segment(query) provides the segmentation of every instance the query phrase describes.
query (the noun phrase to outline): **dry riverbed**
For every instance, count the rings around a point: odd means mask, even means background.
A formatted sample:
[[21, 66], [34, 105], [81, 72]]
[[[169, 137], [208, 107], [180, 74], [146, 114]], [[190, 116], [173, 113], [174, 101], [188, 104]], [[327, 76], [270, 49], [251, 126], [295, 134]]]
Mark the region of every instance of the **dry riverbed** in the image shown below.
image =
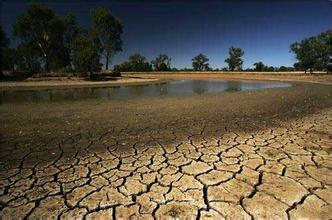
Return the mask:
[[70, 102], [11, 104], [0, 105], [1, 122], [0, 183], [0, 215], [3, 219], [38, 218], [59, 218], [64, 219], [83, 218], [92, 219], [100, 217], [124, 219], [135, 217], [146, 219], [160, 218], [200, 219], [313, 218], [329, 219], [332, 214], [332, 159], [331, 155], [332, 137], [332, 88], [328, 85], [296, 83], [291, 87], [183, 97], [147, 98], [124, 101], [103, 101], [97, 100]]

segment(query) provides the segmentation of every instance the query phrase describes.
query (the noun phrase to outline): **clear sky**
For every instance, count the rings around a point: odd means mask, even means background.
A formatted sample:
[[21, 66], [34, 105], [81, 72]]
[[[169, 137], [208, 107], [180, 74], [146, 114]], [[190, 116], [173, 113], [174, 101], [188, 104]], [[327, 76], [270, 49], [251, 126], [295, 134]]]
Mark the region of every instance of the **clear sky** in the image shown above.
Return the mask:
[[[123, 45], [123, 51], [115, 56], [112, 64], [116, 64], [125, 60], [134, 52], [138, 52], [150, 60], [162, 53], [168, 54], [172, 59], [172, 67], [182, 68], [191, 66], [191, 58], [199, 53], [203, 53], [208, 56], [210, 65], [214, 68], [220, 68], [227, 65], [223, 62], [228, 55], [229, 46], [241, 47], [244, 51], [244, 67], [251, 67], [255, 61], [263, 61], [266, 65], [281, 66], [292, 66], [295, 61], [294, 57], [289, 51], [289, 45], [293, 42], [315, 35], [332, 28], [332, 0], [326, 0], [204, 0], [154, 0], [122, 0], [107, 1], [69, 0], [48, 1], [38, 1], [48, 5], [60, 15], [65, 15], [70, 12], [74, 13], [82, 25], [88, 27], [90, 23], [90, 10], [97, 6], [104, 6], [109, 7], [114, 15], [120, 18], [124, 24]], [[1, 4], [1, 23], [7, 35], [11, 36], [12, 26], [18, 15], [25, 13], [29, 1], [3, 0]]]

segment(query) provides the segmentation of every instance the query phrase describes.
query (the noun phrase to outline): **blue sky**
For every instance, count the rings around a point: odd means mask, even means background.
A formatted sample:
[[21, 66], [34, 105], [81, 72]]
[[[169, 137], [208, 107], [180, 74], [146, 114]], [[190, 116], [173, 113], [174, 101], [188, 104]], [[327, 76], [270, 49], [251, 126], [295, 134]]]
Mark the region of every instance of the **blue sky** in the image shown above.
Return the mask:
[[[92, 1], [82, 0], [78, 1], [61, 0], [57, 1], [38, 1], [48, 5], [60, 15], [65, 15], [70, 12], [75, 13], [80, 23], [87, 27], [90, 23], [90, 10], [97, 6], [109, 7], [114, 15], [120, 18], [124, 25], [123, 44], [123, 51], [115, 56], [113, 64], [119, 63], [125, 60], [134, 52], [139, 52], [149, 60], [161, 53], [167, 53], [172, 59], [172, 66], [178, 68], [191, 67], [191, 59], [200, 52], [208, 56], [210, 65], [214, 68], [220, 68], [226, 66], [224, 62], [228, 55], [229, 46], [241, 47], [245, 51], [244, 60], [244, 67], [251, 67], [256, 61], [263, 61], [266, 65], [281, 66], [292, 66], [295, 61], [294, 57], [289, 51], [289, 45], [293, 42], [315, 35], [332, 28], [332, 1], [326, 0], [237, 0], [208, 0], [204, 1], [184, 0], [145, 0], [141, 1], [137, 0]], [[17, 16], [24, 13], [30, 1], [17, 1], [2, 1], [1, 14], [1, 23], [8, 36], [10, 36], [13, 22], [14, 23]]]

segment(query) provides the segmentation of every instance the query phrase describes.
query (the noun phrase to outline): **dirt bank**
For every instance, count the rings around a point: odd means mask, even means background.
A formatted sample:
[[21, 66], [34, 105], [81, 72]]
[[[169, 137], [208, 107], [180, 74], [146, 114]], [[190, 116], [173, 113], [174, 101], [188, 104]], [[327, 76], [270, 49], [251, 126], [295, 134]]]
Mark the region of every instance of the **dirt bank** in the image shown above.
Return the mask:
[[128, 85], [138, 85], [151, 83], [160, 82], [159, 78], [153, 78], [131, 77], [126, 77], [114, 78], [113, 80], [103, 81], [88, 81], [83, 78], [72, 78], [70, 79], [62, 77], [52, 77], [48, 78], [30, 79], [22, 81], [0, 81], [0, 88], [4, 90], [18, 89], [22, 90], [23, 89], [47, 89], [54, 88], [58, 89], [65, 88], [73, 88], [96, 87], [106, 87]]
[[279, 73], [277, 72], [273, 73], [265, 72], [261, 73], [255, 72], [196, 72], [140, 72], [131, 73], [123, 73], [123, 77], [119, 78], [114, 78], [114, 80], [104, 81], [88, 81], [81, 78], [73, 78], [69, 79], [65, 77], [54, 77], [33, 79], [29, 79], [22, 81], [0, 81], [0, 88], [4, 90], [19, 89], [33, 89], [64, 88], [102, 87], [130, 85], [139, 85], [160, 82], [165, 80], [178, 79], [211, 79], [234, 80], [268, 80], [281, 81], [304, 82], [318, 83], [323, 84], [332, 85], [332, 75], [317, 74], [315, 75], [304, 74], [299, 72]]
[[231, 80], [265, 80], [282, 81], [305, 82], [317, 83], [326, 84], [332, 85], [332, 75], [320, 74], [308, 75], [310, 74], [303, 74], [303, 72], [272, 72], [274, 73], [268, 72], [157, 72], [135, 73], [128, 73], [130, 72], [122, 74], [125, 76], [130, 77], [136, 76], [137, 77], [147, 78], [170, 79], [202, 79], [200, 78]]

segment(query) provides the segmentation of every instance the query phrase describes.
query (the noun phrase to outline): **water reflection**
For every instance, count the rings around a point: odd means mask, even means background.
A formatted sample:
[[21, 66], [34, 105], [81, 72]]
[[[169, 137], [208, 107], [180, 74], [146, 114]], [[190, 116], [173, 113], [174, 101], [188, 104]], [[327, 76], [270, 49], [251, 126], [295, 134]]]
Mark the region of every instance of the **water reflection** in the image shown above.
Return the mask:
[[132, 86], [128, 87], [133, 95], [136, 96], [140, 96], [144, 94], [145, 91], [146, 93], [145, 88], [149, 86], [150, 85], [138, 85], [136, 86]]
[[0, 99], [0, 104], [7, 103], [40, 102], [72, 101], [91, 99], [104, 99], [108, 100], [119, 99], [128, 99], [144, 97], [184, 96], [199, 94], [203, 94], [215, 92], [231, 92], [245, 90], [259, 89], [281, 87], [289, 87], [292, 85], [288, 83], [270, 82], [254, 82], [234, 81], [212, 80], [178, 80], [176, 81], [170, 81], [165, 83], [131, 86], [122, 86], [102, 88], [75, 88], [61, 89], [39, 90], [1, 90]]
[[166, 96], [168, 93], [168, 89], [169, 83], [161, 83], [159, 87], [155, 87], [157, 92], [159, 92], [159, 95], [162, 96]]
[[227, 84], [227, 88], [224, 90], [229, 92], [240, 91], [241, 89], [241, 82], [239, 81], [227, 81], [226, 84]]
[[192, 84], [192, 88], [194, 93], [199, 94], [205, 94], [203, 93], [207, 92], [208, 88], [207, 81], [199, 80], [194, 80]]

